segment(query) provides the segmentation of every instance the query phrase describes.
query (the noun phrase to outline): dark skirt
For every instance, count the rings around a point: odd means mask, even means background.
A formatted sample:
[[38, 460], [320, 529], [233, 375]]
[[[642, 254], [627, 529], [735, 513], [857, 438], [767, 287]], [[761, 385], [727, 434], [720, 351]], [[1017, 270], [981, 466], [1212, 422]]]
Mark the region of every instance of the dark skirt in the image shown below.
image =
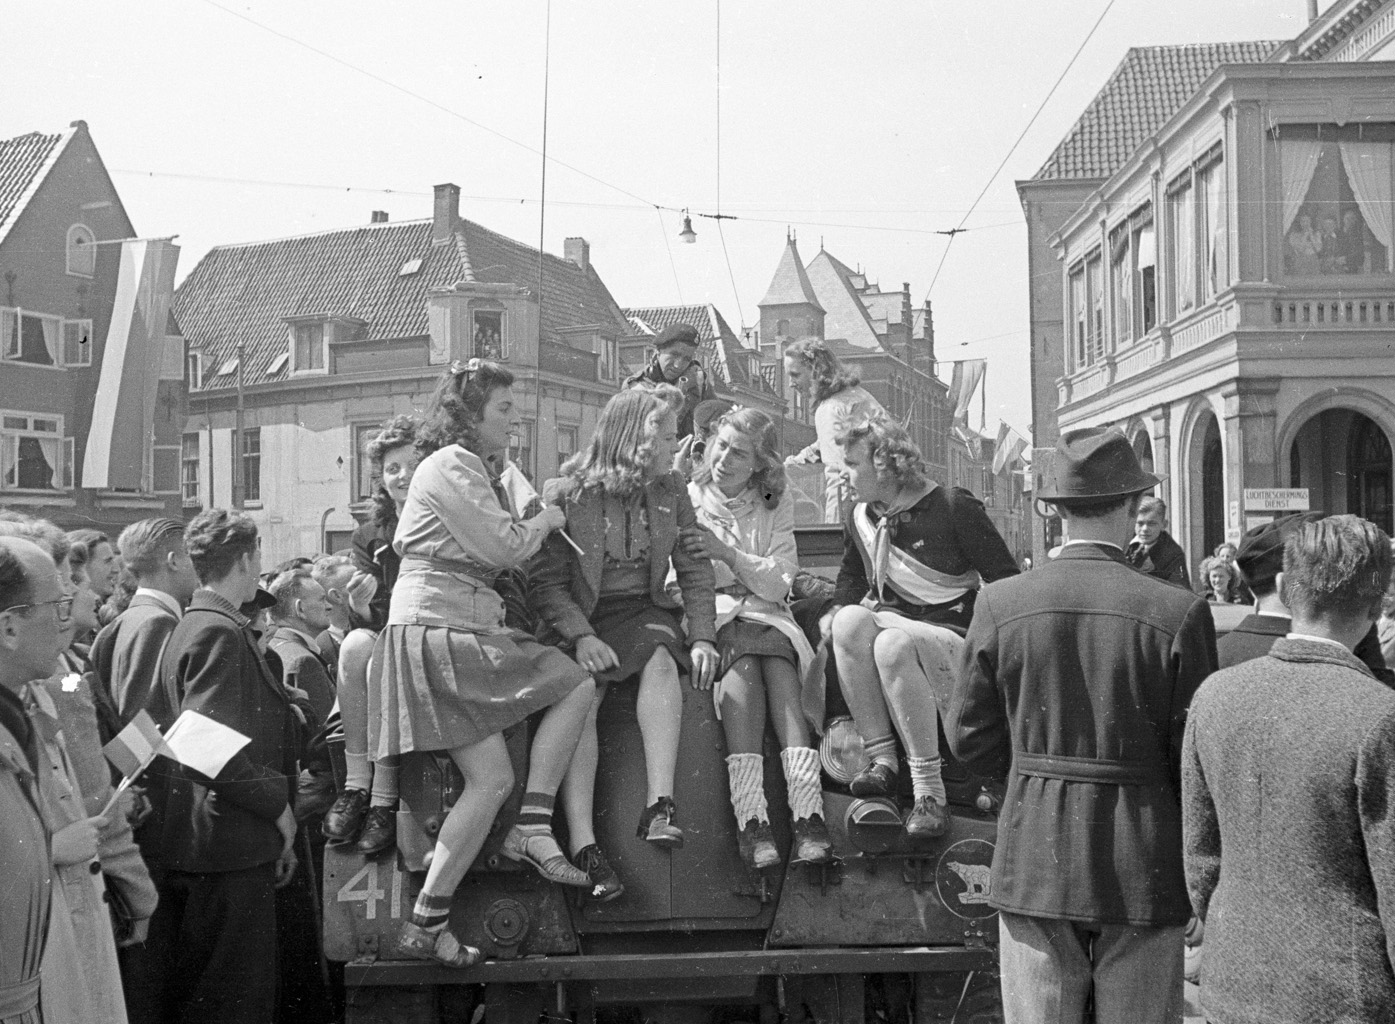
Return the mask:
[[589, 620], [599, 639], [612, 648], [620, 663], [617, 668], [595, 674], [597, 683], [623, 682], [641, 672], [657, 649], [666, 648], [684, 675], [691, 671], [686, 642], [678, 614], [673, 610], [657, 607], [647, 595], [623, 595], [601, 598]]
[[716, 676], [720, 680], [742, 656], [776, 657], [784, 658], [798, 670], [798, 657], [789, 639], [775, 627], [765, 624], [737, 618], [721, 627], [716, 635], [716, 646], [719, 656], [719, 663]]
[[378, 636], [369, 670], [369, 756], [378, 761], [409, 751], [441, 751], [472, 745], [563, 699], [588, 676], [575, 662], [556, 648], [544, 646], [525, 633], [485, 634], [446, 627], [390, 624]]

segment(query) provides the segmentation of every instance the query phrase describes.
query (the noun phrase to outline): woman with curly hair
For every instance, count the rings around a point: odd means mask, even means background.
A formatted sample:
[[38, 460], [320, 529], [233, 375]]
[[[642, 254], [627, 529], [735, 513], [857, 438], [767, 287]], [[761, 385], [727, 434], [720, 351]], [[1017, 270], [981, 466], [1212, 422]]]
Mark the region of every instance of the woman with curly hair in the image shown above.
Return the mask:
[[811, 338], [794, 342], [784, 350], [784, 368], [787, 383], [812, 404], [817, 440], [802, 451], [786, 459], [786, 465], [822, 463], [825, 471], [825, 523], [841, 523], [846, 508], [852, 498], [837, 437], [853, 428], [874, 420], [889, 420], [889, 416], [874, 396], [861, 386], [857, 374], [845, 368], [835, 353], [821, 340]]
[[713, 559], [716, 587], [718, 681], [713, 699], [726, 736], [730, 797], [739, 828], [738, 843], [744, 861], [755, 870], [774, 866], [781, 858], [773, 840], [764, 788], [763, 747], [767, 710], [780, 744], [794, 830], [793, 862], [827, 862], [833, 855], [824, 819], [818, 752], [810, 746], [810, 729], [822, 731], [823, 668], [789, 610], [789, 597], [797, 569], [793, 508], [780, 458], [775, 424], [763, 411], [738, 407], [721, 416], [687, 491], [704, 531], [684, 538], [690, 552]]
[[346, 774], [343, 790], [329, 810], [321, 827], [328, 842], [353, 844], [367, 857], [395, 847], [398, 794], [398, 759], [390, 757], [375, 765], [368, 757], [368, 666], [376, 637], [387, 623], [392, 591], [398, 575], [401, 560], [392, 543], [413, 474], [422, 457], [417, 448], [419, 421], [411, 415], [399, 415], [388, 421], [364, 447], [380, 483], [372, 496], [372, 519], [356, 528], [352, 540], [352, 558], [357, 575], [347, 588], [352, 599], [364, 592], [363, 576], [371, 579], [372, 594], [366, 608], [355, 609], [358, 626], [343, 637], [338, 660], [337, 699], [343, 727]]
[[1015, 561], [977, 498], [964, 488], [945, 488], [925, 477], [921, 454], [904, 429], [881, 420], [852, 429], [838, 438], [857, 501], [844, 528], [844, 553], [832, 606], [819, 623], [825, 636], [831, 636], [841, 686], [871, 762], [850, 783], [854, 796], [895, 795], [898, 733], [905, 749], [915, 800], [903, 828], [912, 839], [938, 837], [948, 828], [947, 800], [941, 773], [937, 698], [947, 701], [952, 693], [977, 591], [982, 584], [1019, 573]]
[[520, 522], [502, 500], [497, 468], [520, 421], [509, 371], [494, 363], [474, 359], [447, 369], [433, 396], [417, 443], [425, 454], [411, 481], [393, 541], [402, 562], [392, 591], [387, 622], [374, 647], [369, 686], [369, 754], [379, 761], [411, 751], [446, 751], [460, 770], [465, 786], [440, 827], [425, 881], [398, 946], [403, 955], [463, 968], [479, 961], [481, 951], [463, 944], [446, 928], [454, 892], [471, 865], [515, 782], [503, 731], [539, 711], [523, 804], [501, 851], [508, 858], [529, 863], [547, 880], [570, 885], [589, 886], [588, 877], [566, 861], [550, 830], [555, 795], [571, 759], [595, 691], [590, 677], [565, 655], [504, 624], [504, 604], [494, 585], [500, 574], [534, 556], [549, 533], [565, 524], [562, 512], [554, 507]]
[[[619, 895], [619, 883], [597, 848], [591, 826], [598, 753], [595, 712], [609, 682], [622, 683], [638, 675], [637, 713], [645, 757], [648, 793], [636, 834], [659, 847], [681, 847], [684, 833], [675, 823], [674, 782], [682, 712], [679, 672], [690, 672], [694, 688], [710, 689], [716, 664], [712, 563], [707, 557], [693, 557], [680, 541], [680, 533], [696, 526], [684, 479], [672, 469], [681, 394], [664, 384], [653, 389], [632, 388], [609, 399], [588, 445], [562, 466], [563, 476], [546, 484], [545, 497], [565, 512], [567, 532], [584, 554], [580, 554], [558, 537], [550, 537], [532, 568], [530, 601], [548, 631], [597, 681], [597, 696], [562, 791], [576, 862], [591, 874], [600, 899]], [[672, 563], [687, 619], [687, 638], [679, 620], [678, 602], [665, 588]]]

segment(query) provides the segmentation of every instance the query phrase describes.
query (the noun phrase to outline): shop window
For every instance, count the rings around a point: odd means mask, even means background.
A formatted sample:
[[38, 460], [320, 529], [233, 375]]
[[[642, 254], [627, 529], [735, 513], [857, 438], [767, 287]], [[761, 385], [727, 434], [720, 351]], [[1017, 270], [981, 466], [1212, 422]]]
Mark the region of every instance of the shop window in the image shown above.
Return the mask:
[[473, 316], [473, 355], [479, 358], [497, 361], [507, 358], [504, 337], [503, 313], [495, 311], [474, 311]]
[[77, 224], [70, 227], [67, 232], [66, 251], [67, 274], [89, 278], [94, 276], [96, 255], [95, 237], [92, 231], [84, 225]]
[[1390, 125], [1341, 128], [1330, 126], [1283, 126], [1277, 141], [1280, 159], [1283, 272], [1293, 277], [1384, 274], [1389, 272], [1392, 235], [1395, 138]]
[[6, 410], [0, 414], [0, 490], [58, 490], [71, 486], [71, 470], [64, 467], [64, 455], [68, 448], [63, 437], [63, 417]]

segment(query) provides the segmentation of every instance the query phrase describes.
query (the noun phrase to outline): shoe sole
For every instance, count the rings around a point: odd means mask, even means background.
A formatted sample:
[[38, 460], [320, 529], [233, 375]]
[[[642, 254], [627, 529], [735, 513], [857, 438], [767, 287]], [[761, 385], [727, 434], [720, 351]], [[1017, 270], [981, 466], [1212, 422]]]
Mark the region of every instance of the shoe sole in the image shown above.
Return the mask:
[[664, 836], [658, 836], [656, 837], [645, 837], [645, 841], [655, 846], [673, 849], [681, 849], [684, 844], [684, 839], [680, 837], [676, 838]]
[[823, 864], [832, 863], [835, 858], [830, 845], [814, 855], [795, 856], [791, 858], [791, 864]]
[[949, 830], [948, 824], [933, 830], [919, 829], [913, 830], [909, 828], [904, 829], [905, 834], [912, 839], [929, 839], [938, 838], [944, 836]]
[[878, 785], [865, 784], [859, 785], [854, 782], [848, 787], [851, 795], [859, 797], [888, 796], [892, 794], [895, 788], [894, 784], [885, 787]]
[[598, 903], [609, 903], [620, 897], [625, 891], [623, 884], [616, 889], [602, 896], [596, 896], [594, 892], [595, 885], [599, 883], [593, 883], [592, 890], [588, 895], [589, 899], [593, 902]]

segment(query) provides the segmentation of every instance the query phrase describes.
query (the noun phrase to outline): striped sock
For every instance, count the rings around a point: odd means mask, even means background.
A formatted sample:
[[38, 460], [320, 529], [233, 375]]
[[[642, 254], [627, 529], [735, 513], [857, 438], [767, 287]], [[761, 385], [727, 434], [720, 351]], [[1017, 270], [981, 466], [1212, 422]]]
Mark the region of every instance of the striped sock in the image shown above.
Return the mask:
[[897, 742], [894, 734], [887, 734], [864, 742], [864, 749], [871, 761], [887, 765], [894, 771], [898, 769]]
[[527, 792], [524, 797], [516, 823], [520, 831], [526, 834], [550, 832], [555, 800], [555, 795], [535, 792]]
[[942, 760], [939, 756], [928, 758], [908, 756], [908, 763], [915, 797], [928, 796], [941, 805], [947, 804], [947, 796], [942, 777]]
[[437, 895], [423, 889], [416, 900], [411, 916], [412, 923], [432, 932], [443, 931], [448, 922], [452, 901], [452, 894]]

